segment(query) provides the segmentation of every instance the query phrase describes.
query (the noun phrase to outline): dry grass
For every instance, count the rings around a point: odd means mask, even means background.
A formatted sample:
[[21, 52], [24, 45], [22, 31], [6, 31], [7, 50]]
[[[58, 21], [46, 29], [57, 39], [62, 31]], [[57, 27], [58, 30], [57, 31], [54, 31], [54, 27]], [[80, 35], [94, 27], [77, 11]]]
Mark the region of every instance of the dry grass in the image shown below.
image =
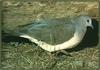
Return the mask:
[[[8, 42], [3, 42], [2, 47], [2, 68], [0, 69], [5, 70], [97, 70], [98, 68], [98, 51], [99, 53], [98, 47], [94, 46], [94, 47], [82, 49], [77, 51], [72, 51], [70, 52], [71, 56], [67, 56], [63, 54], [59, 54], [58, 56], [49, 55], [51, 54], [45, 51], [39, 47], [33, 44], [23, 42], [19, 43], [20, 42], [14, 42], [10, 41]], [[46, 3], [34, 2], [30, 0], [29, 1], [19, 0], [21, 1], [13, 0], [5, 0], [3, 5], [4, 9], [4, 23], [3, 27], [4, 31], [13, 30], [16, 26], [26, 24], [34, 20], [44, 19], [49, 18], [64, 17], [68, 16], [70, 17], [78, 15], [83, 13], [88, 15], [97, 17], [98, 16], [97, 11], [97, 2], [80, 2], [82, 3], [76, 2], [76, 4], [72, 2], [56, 2], [54, 3], [50, 2]], [[91, 13], [89, 13], [92, 8], [91, 8], [92, 7], [96, 10], [93, 12], [91, 12], [95, 15], [91, 15]], [[86, 47], [85, 45], [84, 47]]]
[[84, 70], [97, 70], [98, 66], [98, 55], [99, 49], [98, 51], [96, 46], [96, 48], [86, 48], [83, 50], [75, 52], [76, 51], [70, 52], [71, 56], [67, 56], [63, 54], [59, 55], [60, 56], [55, 56], [48, 54], [49, 53], [45, 51], [39, 47], [33, 44], [34, 45], [26, 43], [24, 44], [11, 43], [5, 44], [4, 42], [2, 49], [2, 70], [15, 70], [13, 69], [20, 70], [57, 70], [55, 69], [60, 70], [79, 70], [77, 69]]

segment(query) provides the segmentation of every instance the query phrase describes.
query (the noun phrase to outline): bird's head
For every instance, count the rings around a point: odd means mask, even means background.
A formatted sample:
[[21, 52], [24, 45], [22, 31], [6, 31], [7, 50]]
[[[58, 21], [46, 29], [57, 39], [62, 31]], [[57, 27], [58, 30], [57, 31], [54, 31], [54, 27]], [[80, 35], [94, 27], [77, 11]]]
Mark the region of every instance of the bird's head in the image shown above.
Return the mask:
[[91, 27], [93, 29], [92, 21], [91, 17], [87, 16], [79, 16], [78, 15], [77, 20], [81, 25], [82, 23], [82, 26], [89, 27]]

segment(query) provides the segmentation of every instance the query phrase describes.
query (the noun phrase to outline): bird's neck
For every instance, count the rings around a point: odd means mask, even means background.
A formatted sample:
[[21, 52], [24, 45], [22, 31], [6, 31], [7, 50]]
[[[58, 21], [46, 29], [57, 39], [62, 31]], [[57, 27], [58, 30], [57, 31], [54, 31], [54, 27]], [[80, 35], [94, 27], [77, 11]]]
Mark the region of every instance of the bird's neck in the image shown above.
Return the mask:
[[74, 35], [78, 37], [79, 37], [80, 40], [82, 40], [86, 32], [86, 28], [84, 27], [76, 27], [76, 30]]

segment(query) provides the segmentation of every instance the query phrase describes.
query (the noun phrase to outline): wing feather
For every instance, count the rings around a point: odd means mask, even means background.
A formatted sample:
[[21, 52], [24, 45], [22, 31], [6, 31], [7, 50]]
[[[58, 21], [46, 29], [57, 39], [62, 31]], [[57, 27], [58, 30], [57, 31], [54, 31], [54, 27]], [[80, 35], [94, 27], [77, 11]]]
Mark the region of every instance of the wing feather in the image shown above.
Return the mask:
[[67, 41], [72, 38], [75, 32], [75, 24], [70, 21], [64, 20], [66, 19], [62, 20], [56, 19], [57, 20], [52, 19], [54, 20], [43, 20], [36, 22], [34, 22], [29, 25], [24, 26], [20, 26], [20, 28], [19, 29], [21, 30], [19, 30], [20, 34], [26, 34], [38, 40], [46, 42], [46, 43], [54, 45], [62, 43], [66, 41]]

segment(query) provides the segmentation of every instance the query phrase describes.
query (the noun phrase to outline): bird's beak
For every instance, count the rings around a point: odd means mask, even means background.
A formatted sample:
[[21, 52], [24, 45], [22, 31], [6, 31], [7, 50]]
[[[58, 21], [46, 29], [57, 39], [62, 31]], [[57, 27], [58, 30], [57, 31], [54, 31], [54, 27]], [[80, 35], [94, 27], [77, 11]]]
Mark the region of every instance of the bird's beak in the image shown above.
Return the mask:
[[93, 25], [90, 25], [91, 28], [94, 29]]

